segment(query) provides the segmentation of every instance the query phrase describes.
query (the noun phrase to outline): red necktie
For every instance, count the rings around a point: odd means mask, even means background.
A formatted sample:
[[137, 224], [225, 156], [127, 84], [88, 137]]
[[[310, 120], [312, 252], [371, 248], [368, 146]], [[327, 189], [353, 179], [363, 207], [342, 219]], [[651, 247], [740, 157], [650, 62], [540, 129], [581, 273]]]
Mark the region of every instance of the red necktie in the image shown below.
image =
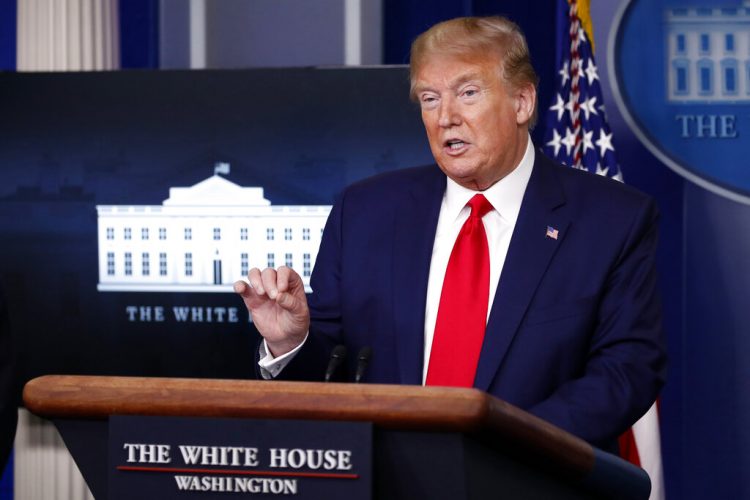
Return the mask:
[[426, 385], [469, 387], [473, 385], [485, 332], [488, 306], [490, 265], [487, 239], [482, 219], [493, 207], [482, 194], [477, 194], [468, 203], [471, 209], [470, 215], [462, 227], [454, 245], [447, 267], [438, 310], [426, 381]]

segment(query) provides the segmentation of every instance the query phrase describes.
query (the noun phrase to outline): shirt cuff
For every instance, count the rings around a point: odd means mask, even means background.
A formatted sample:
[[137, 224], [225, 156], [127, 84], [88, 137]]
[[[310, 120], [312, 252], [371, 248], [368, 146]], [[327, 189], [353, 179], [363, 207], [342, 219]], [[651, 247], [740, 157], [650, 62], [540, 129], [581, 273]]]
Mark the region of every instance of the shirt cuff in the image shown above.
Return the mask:
[[268, 348], [265, 337], [259, 347], [259, 360], [258, 364], [262, 378], [268, 380], [276, 378], [281, 372], [294, 358], [305, 343], [310, 332], [308, 332], [302, 342], [292, 350], [278, 357], [274, 357]]

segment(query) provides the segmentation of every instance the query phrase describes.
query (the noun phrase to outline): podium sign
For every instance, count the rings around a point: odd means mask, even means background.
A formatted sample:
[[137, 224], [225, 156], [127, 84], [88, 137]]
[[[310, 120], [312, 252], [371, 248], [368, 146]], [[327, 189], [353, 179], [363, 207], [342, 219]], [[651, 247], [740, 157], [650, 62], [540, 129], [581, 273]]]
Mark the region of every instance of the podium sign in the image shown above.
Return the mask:
[[256, 420], [250, 419], [120, 416], [114, 415], [109, 418], [109, 498], [113, 500], [141, 498], [179, 499], [202, 498], [236, 498], [250, 495], [271, 498], [277, 495], [301, 499], [344, 498], [370, 499], [372, 490], [372, 423], [283, 420]]
[[23, 402], [37, 415], [53, 419], [96, 498], [220, 499], [248, 496], [271, 498], [282, 495], [298, 498], [343, 498], [395, 500], [482, 500], [501, 497], [508, 500], [573, 500], [590, 499], [647, 500], [651, 485], [645, 472], [522, 410], [478, 390], [464, 388], [298, 382], [79, 376], [44, 376], [26, 383]]

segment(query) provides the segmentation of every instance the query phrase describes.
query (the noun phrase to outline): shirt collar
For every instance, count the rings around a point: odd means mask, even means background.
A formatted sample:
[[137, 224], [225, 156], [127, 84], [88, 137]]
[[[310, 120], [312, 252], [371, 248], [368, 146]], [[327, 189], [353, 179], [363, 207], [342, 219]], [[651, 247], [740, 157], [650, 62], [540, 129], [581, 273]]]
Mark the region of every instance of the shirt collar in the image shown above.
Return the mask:
[[[535, 158], [535, 153], [532, 141], [529, 136], [525, 153], [517, 167], [513, 169], [510, 173], [487, 189], [481, 192], [488, 200], [504, 221], [514, 226], [518, 216], [525, 191], [531, 174]], [[460, 185], [448, 177], [444, 203], [444, 207], [449, 220], [456, 220], [462, 210], [471, 198], [480, 191], [471, 190]]]

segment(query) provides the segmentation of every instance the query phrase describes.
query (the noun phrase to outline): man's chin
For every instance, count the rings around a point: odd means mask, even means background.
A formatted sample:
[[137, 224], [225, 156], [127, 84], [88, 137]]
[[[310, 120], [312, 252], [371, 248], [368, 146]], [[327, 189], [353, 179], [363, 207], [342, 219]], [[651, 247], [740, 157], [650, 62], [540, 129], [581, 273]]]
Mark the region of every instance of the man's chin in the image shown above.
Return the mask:
[[456, 183], [465, 188], [475, 191], [481, 191], [487, 188], [482, 186], [473, 175], [464, 175], [460, 176], [444, 172], [448, 177]]
[[455, 161], [438, 163], [444, 174], [461, 185], [466, 182], [471, 182], [474, 178], [476, 171], [473, 165], [461, 164], [465, 162], [459, 162]]

